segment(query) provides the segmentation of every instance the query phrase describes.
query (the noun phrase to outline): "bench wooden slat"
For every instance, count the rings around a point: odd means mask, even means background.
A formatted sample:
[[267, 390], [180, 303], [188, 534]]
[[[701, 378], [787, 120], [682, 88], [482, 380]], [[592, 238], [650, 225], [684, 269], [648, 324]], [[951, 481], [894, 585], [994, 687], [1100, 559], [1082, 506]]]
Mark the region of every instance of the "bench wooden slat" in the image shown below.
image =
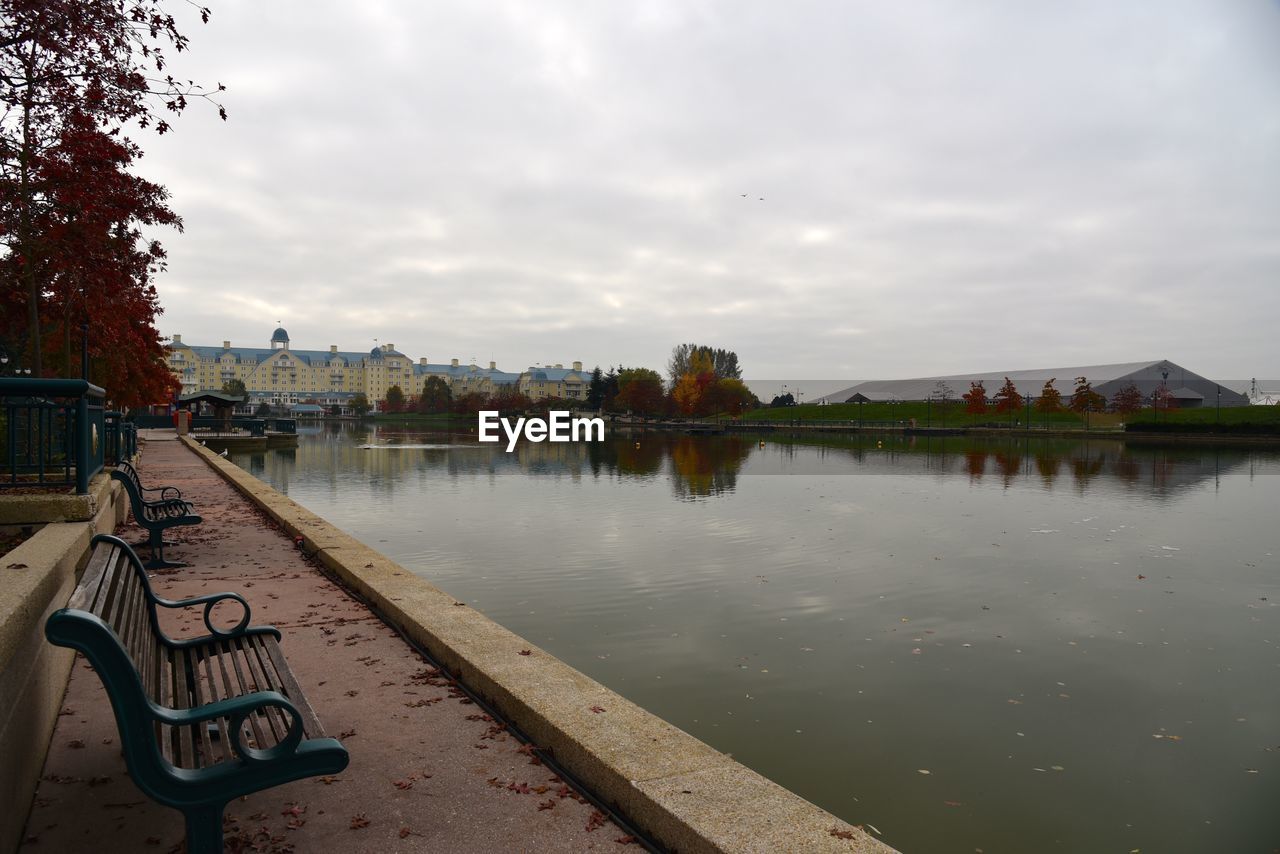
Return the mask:
[[117, 584], [119, 591], [117, 598], [118, 606], [115, 619], [112, 624], [126, 649], [132, 658], [136, 648], [134, 644], [133, 630], [141, 602], [138, 595], [139, 583], [135, 573], [116, 570], [120, 580]]
[[[191, 695], [188, 681], [184, 650], [176, 650], [173, 659], [173, 665], [175, 677], [175, 708], [182, 709], [191, 708]], [[191, 727], [178, 727], [176, 750], [177, 766], [187, 768], [194, 768], [194, 745], [192, 737]]]
[[97, 613], [95, 605], [101, 594], [103, 578], [108, 564], [113, 557], [115, 549], [93, 549], [80, 582], [68, 603], [68, 607]]
[[[249, 636], [242, 641], [246, 645], [245, 654], [247, 659], [262, 675], [264, 682], [268, 685], [269, 689], [288, 696], [287, 692], [269, 658], [263, 654], [258, 643], [259, 637]], [[288, 713], [278, 708], [271, 708], [268, 712], [277, 728], [276, 736], [277, 740], [281, 740], [286, 736], [291, 723]]]
[[259, 636], [253, 639], [267, 655], [283, 688], [282, 692], [295, 705], [301, 716], [304, 733], [310, 738], [325, 737], [325, 732], [314, 709], [303, 693], [296, 679], [284, 660], [278, 644], [274, 638]]
[[[226, 694], [219, 690], [217, 677], [212, 665], [212, 657], [206, 653], [201, 657], [211, 694], [211, 700], [215, 702], [227, 698]], [[219, 717], [217, 723], [222, 751], [222, 760], [229, 761], [234, 759], [233, 750], [231, 746], [227, 719]]]
[[[172, 665], [173, 651], [165, 649], [158, 657], [160, 661], [159, 665], [157, 693], [153, 700], [162, 707], [175, 708], [173, 697], [174, 695], [172, 683], [174, 669]], [[157, 721], [155, 725], [156, 736], [165, 760], [175, 765], [172, 740], [169, 728]]]
[[[206, 697], [207, 692], [203, 685], [203, 677], [200, 671], [198, 654], [195, 649], [186, 650], [186, 659], [190, 667], [190, 676], [195, 707], [203, 706], [213, 701]], [[197, 743], [200, 750], [197, 767], [202, 767], [215, 763], [216, 759], [208, 731], [208, 724], [200, 724], [195, 727], [198, 735]]]
[[[220, 644], [231, 663], [237, 678], [238, 686], [237, 694], [241, 695], [249, 693], [255, 689], [246, 682], [239, 659], [234, 650], [223, 640]], [[264, 735], [257, 715], [248, 715], [248, 721], [252, 729], [256, 745], [260, 747], [268, 747], [274, 742], [268, 742]]]
[[128, 575], [120, 572], [120, 561], [113, 559], [106, 569], [108, 574], [104, 579], [105, 590], [99, 615], [119, 634], [120, 616], [123, 611], [127, 592]]
[[[139, 664], [139, 670], [144, 692], [148, 696], [153, 696], [154, 684], [154, 661], [158, 646], [152, 637], [147, 637], [142, 644], [142, 655]], [[149, 615], [145, 615], [148, 629], [147, 635], [151, 635]]]
[[[244, 693], [241, 686], [231, 674], [231, 670], [227, 664], [228, 655], [223, 643], [219, 641], [210, 645], [217, 659], [222, 679], [224, 692], [226, 697], [235, 697]], [[249, 725], [257, 725], [252, 720], [253, 716], [249, 716], [250, 720], [248, 725], [242, 723], [241, 739], [253, 735]]]
[[[259, 690], [269, 690], [280, 691], [281, 686], [271, 679], [258, 658], [256, 647], [252, 643], [253, 637], [249, 636], [238, 639], [235, 644], [238, 648]], [[263, 710], [271, 731], [272, 743], [278, 743], [284, 739], [289, 729], [288, 714], [278, 707], [272, 706]]]

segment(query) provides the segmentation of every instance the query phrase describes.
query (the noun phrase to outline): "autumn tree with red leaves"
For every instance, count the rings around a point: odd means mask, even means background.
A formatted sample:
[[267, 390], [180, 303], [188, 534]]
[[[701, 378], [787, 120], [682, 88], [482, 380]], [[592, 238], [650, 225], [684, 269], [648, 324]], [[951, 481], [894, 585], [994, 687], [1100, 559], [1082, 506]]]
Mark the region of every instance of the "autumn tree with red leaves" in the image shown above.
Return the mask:
[[984, 414], [987, 410], [987, 402], [985, 388], [982, 381], [973, 381], [969, 391], [962, 395], [962, 399], [966, 401], [966, 412], [973, 414]]
[[662, 415], [666, 407], [666, 401], [661, 377], [654, 370], [643, 368], [620, 369], [618, 376], [619, 391], [614, 404], [616, 408], [632, 412], [639, 415]]
[[[164, 133], [171, 128], [163, 113], [181, 114], [192, 98], [209, 98], [212, 93], [195, 84], [174, 79], [167, 71], [168, 51], [182, 52], [189, 44], [163, 0], [0, 0], [0, 220], [0, 310], [0, 345], [12, 354], [25, 353], [25, 363], [35, 375], [78, 375], [72, 354], [83, 323], [90, 325], [91, 380], [105, 386], [115, 406], [164, 400], [176, 386], [165, 364], [155, 320], [161, 310], [153, 281], [163, 268], [164, 252], [159, 243], [142, 239], [141, 228], [162, 225], [180, 227], [180, 220], [167, 206], [167, 191], [129, 172], [141, 150], [122, 133], [130, 124]], [[209, 10], [193, 6], [205, 22]]]
[[1018, 393], [1015, 384], [1006, 376], [1004, 383], [994, 396], [996, 412], [1004, 412], [1015, 411], [1021, 408], [1024, 402], [1023, 397]]
[[1043, 413], [1054, 413], [1063, 410], [1061, 393], [1055, 388], [1056, 377], [1045, 382], [1039, 397], [1035, 402], [1036, 410]]
[[1101, 412], [1105, 407], [1105, 400], [1102, 395], [1093, 390], [1091, 383], [1084, 377], [1077, 377], [1076, 386], [1070, 404], [1070, 409], [1076, 413]]
[[1143, 406], [1143, 395], [1134, 383], [1130, 382], [1128, 385], [1116, 391], [1113, 395], [1111, 401], [1111, 407], [1116, 413], [1127, 414], [1138, 412]]
[[736, 418], [741, 416], [743, 412], [758, 405], [759, 401], [740, 379], [724, 378], [714, 381], [703, 393], [701, 407], [703, 414], [725, 414]]

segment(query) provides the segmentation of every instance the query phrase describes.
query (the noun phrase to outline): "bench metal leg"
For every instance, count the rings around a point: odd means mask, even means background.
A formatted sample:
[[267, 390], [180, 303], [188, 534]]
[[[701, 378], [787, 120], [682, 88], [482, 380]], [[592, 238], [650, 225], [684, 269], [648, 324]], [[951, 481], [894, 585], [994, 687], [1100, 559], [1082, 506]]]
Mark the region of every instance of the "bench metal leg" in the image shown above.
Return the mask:
[[143, 566], [150, 570], [187, 567], [191, 564], [167, 561], [164, 557], [163, 550], [166, 544], [173, 545], [173, 543], [164, 540], [160, 529], [152, 530], [148, 545], [151, 549], [151, 559]]
[[200, 805], [186, 807], [184, 811], [186, 830], [187, 854], [223, 854], [223, 805]]
[[[150, 538], [146, 540], [140, 540], [129, 543], [130, 546], [136, 549], [143, 547], [152, 547], [153, 545], [152, 541]], [[162, 543], [165, 546], [174, 546], [178, 543], [174, 541], [168, 540], [163, 540]]]

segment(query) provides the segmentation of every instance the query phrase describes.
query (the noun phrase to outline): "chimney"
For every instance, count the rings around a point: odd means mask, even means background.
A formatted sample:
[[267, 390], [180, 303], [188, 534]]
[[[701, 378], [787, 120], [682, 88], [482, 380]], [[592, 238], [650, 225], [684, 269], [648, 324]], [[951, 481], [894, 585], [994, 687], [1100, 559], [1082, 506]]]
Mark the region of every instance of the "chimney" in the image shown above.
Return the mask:
[[574, 371], [582, 371], [582, 361], [574, 361], [572, 364]]
[[563, 367], [562, 363], [557, 363], [553, 366], [557, 369], [562, 369]]
[[491, 360], [489, 363], [489, 369], [492, 370], [496, 370], [496, 362]]
[[419, 364], [424, 367], [428, 365], [428, 360], [425, 356], [420, 358]]
[[455, 367], [459, 366], [459, 360], [458, 358], [454, 358], [452, 359], [451, 360], [451, 366]]
[[172, 344], [180, 344], [182, 343], [180, 334], [174, 334], [172, 337]]
[[230, 340], [224, 340], [223, 343], [223, 349], [225, 350], [229, 350], [231, 345], [231, 344]]
[[329, 350], [330, 354], [337, 354], [338, 350], [337, 345], [330, 345], [330, 346]]

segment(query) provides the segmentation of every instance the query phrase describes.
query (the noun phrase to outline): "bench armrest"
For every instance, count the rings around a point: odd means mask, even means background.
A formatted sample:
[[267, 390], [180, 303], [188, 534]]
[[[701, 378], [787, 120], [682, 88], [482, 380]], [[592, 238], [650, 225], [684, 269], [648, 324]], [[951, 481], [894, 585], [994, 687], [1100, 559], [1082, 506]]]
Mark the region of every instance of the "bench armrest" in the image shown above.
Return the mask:
[[[204, 605], [203, 619], [211, 635], [216, 638], [232, 638], [244, 634], [250, 620], [251, 611], [248, 602], [240, 595], [233, 592], [215, 593], [182, 600], [168, 600], [152, 594], [155, 605], [173, 609]], [[213, 606], [224, 600], [232, 600], [239, 603], [243, 610], [241, 620], [229, 630], [222, 630], [212, 624], [210, 619]]]
[[[218, 701], [188, 710], [176, 710], [152, 704], [152, 714], [162, 723], [178, 727], [195, 725], [221, 718], [228, 718], [230, 736], [235, 753], [246, 762], [265, 762], [290, 755], [295, 752], [303, 737], [302, 719], [296, 707], [283, 695], [275, 691], [260, 691]], [[249, 715], [272, 706], [282, 709], [290, 718], [289, 730], [281, 741], [267, 749], [254, 748], [242, 743], [243, 725]]]

